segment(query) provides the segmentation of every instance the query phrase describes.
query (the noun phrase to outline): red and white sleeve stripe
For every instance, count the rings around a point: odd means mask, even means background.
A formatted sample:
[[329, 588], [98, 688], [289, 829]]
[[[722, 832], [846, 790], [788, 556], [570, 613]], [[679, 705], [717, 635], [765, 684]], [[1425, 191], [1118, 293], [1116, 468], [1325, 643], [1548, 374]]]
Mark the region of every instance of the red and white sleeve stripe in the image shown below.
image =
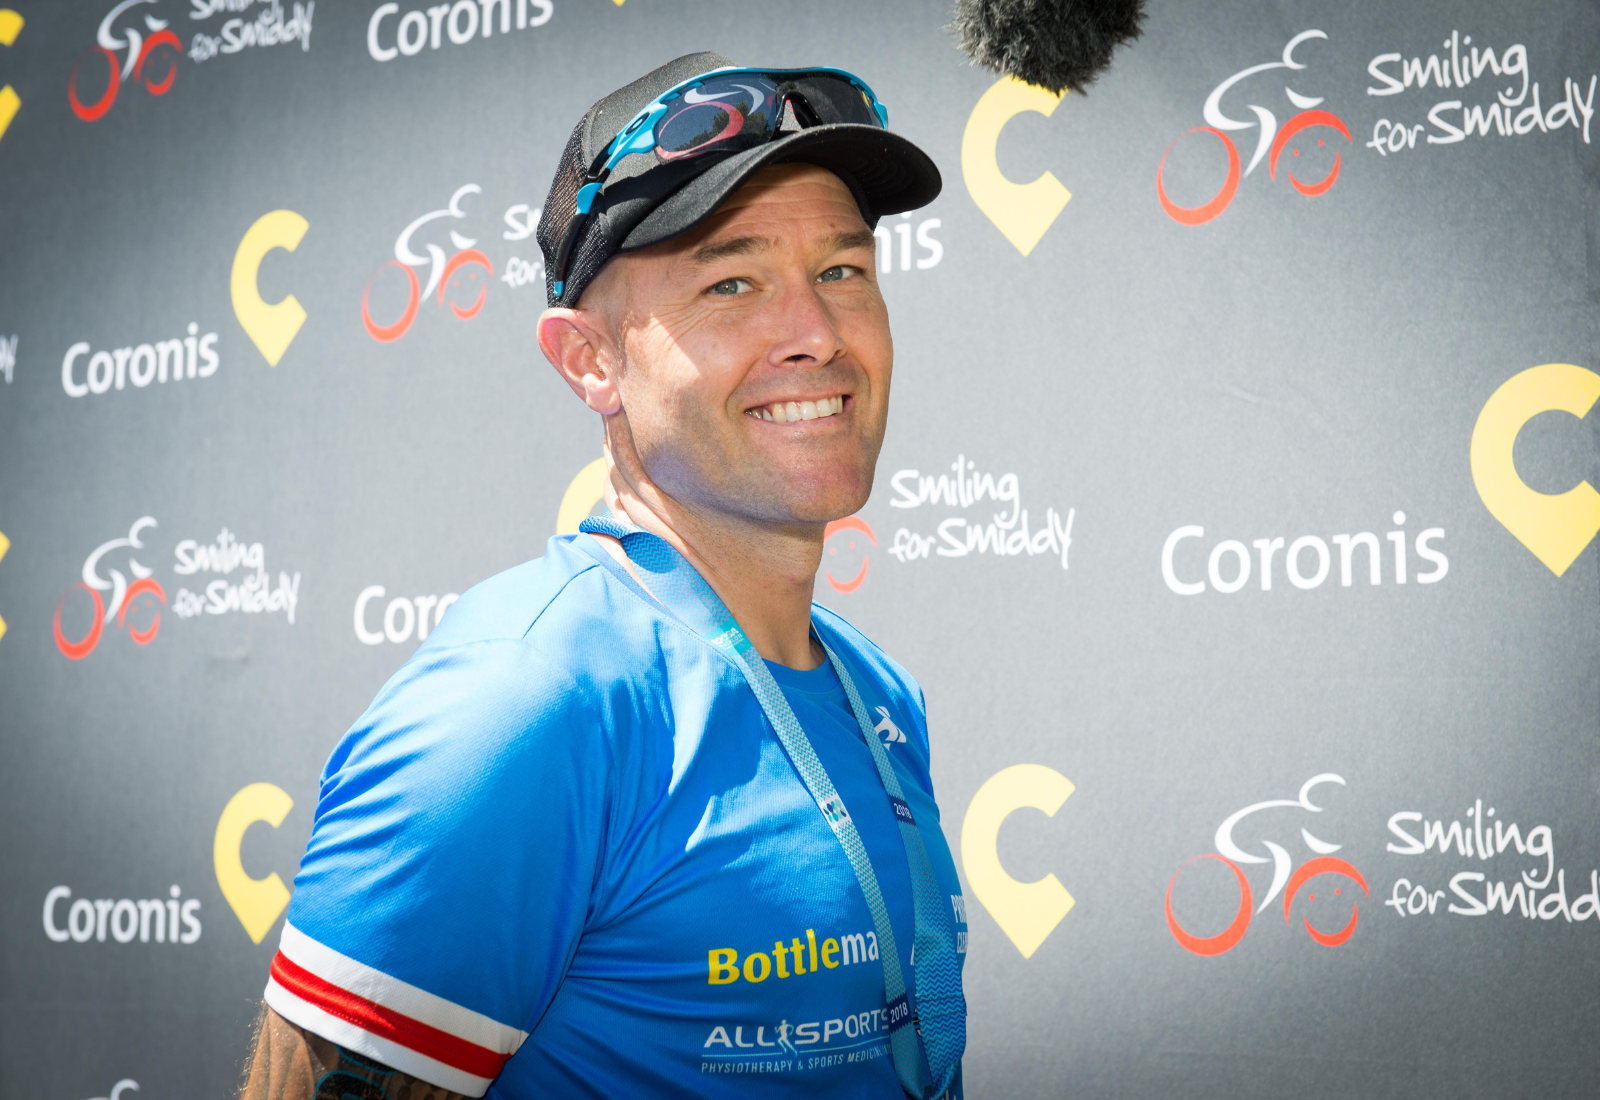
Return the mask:
[[472, 1097], [482, 1096], [507, 1060], [527, 1037], [526, 1033], [380, 972], [317, 942], [286, 922], [264, 995], [265, 1002], [283, 1018], [333, 1042], [430, 1083]]

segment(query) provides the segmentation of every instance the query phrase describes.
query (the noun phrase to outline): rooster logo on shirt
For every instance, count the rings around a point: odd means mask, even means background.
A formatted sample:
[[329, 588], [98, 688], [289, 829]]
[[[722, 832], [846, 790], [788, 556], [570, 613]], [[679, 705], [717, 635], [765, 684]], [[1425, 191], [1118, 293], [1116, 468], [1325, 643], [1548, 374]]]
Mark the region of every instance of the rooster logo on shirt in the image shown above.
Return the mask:
[[883, 734], [885, 744], [891, 744], [897, 742], [905, 743], [907, 739], [904, 734], [891, 719], [888, 709], [883, 706], [877, 706], [875, 709], [882, 718], [874, 728], [875, 732]]

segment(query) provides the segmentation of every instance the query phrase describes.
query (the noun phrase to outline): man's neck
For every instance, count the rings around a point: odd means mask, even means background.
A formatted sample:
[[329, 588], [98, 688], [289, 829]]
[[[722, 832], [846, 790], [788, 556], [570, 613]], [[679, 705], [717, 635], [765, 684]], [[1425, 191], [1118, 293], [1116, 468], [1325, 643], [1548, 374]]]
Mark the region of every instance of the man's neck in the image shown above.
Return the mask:
[[[650, 485], [633, 485], [612, 466], [607, 484], [607, 502], [614, 512], [671, 544], [716, 592], [762, 658], [802, 671], [818, 668], [826, 656], [810, 639], [810, 618], [815, 575], [821, 560], [824, 527], [775, 529], [716, 515], [706, 516], [667, 497]], [[606, 538], [612, 553], [626, 561], [619, 545]]]

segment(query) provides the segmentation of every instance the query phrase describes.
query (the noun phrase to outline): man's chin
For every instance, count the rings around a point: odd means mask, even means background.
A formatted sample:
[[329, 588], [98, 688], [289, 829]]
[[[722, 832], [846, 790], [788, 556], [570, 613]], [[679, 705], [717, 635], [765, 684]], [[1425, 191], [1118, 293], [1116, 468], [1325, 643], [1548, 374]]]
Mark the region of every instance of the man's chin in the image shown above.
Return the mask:
[[651, 480], [669, 496], [697, 510], [723, 514], [733, 522], [775, 528], [822, 527], [831, 522], [854, 514], [868, 501], [873, 485], [873, 467], [853, 456], [847, 461], [774, 461], [747, 454], [740, 458], [726, 456], [714, 470], [701, 463], [661, 471], [669, 476]]
[[818, 482], [812, 478], [774, 485], [767, 491], [745, 496], [742, 510], [748, 519], [776, 527], [821, 526], [856, 513], [866, 502], [870, 494], [871, 481], [852, 476]]
[[798, 493], [785, 500], [780, 512], [787, 515], [794, 524], [823, 525], [854, 514], [865, 504], [870, 493], [870, 483], [858, 491], [840, 492], [837, 488], [825, 493]]

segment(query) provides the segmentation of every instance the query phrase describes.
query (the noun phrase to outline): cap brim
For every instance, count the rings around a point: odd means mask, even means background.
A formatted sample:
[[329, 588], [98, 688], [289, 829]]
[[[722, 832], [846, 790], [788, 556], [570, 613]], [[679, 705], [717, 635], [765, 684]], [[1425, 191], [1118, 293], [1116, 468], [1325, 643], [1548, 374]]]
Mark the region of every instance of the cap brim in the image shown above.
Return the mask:
[[768, 165], [791, 162], [811, 163], [839, 174], [869, 207], [861, 213], [872, 224], [881, 216], [912, 210], [930, 203], [940, 192], [943, 180], [932, 160], [912, 142], [890, 131], [857, 124], [834, 124], [799, 131], [781, 139], [728, 157], [693, 177], [669, 197], [660, 203], [623, 239], [619, 251], [638, 250], [670, 239], [698, 225], [755, 173]]

